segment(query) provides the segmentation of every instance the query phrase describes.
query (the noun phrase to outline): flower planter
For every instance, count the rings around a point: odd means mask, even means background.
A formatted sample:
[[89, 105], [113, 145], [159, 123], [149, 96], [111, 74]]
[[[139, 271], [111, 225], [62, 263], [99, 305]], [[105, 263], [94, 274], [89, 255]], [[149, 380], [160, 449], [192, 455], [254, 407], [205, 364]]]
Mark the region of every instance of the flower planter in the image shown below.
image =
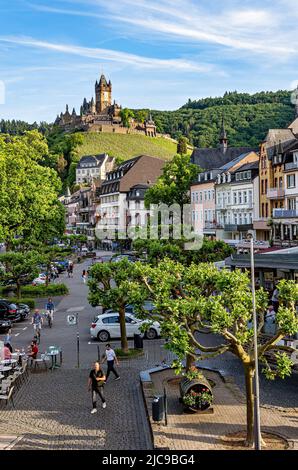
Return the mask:
[[[180, 387], [181, 401], [183, 402], [187, 409], [193, 412], [205, 411], [210, 407], [213, 400], [212, 388], [210, 384], [207, 379], [203, 377], [191, 379], [184, 377], [180, 383]], [[195, 401], [195, 403], [188, 403], [188, 402]]]

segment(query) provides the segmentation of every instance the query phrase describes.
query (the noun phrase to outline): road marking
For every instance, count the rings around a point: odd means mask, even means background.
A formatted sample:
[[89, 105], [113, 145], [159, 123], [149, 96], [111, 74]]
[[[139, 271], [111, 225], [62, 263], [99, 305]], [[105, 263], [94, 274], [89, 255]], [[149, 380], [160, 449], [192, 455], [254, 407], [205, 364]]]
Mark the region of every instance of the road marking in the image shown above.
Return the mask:
[[23, 327], [23, 331], [24, 331], [29, 327], [25, 327], [24, 329]]
[[16, 333], [18, 334], [15, 334], [15, 337], [19, 336], [20, 333]]
[[66, 312], [75, 312], [84, 310], [87, 307], [83, 306], [78, 306], [80, 307], [72, 307], [66, 310]]

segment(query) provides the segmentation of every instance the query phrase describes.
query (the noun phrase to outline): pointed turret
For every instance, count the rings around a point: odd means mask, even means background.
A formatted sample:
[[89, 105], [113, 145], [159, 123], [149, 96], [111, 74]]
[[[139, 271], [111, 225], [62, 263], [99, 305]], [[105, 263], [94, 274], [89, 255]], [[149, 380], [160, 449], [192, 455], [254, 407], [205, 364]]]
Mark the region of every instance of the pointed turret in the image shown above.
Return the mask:
[[72, 111], [72, 116], [76, 116], [76, 112], [74, 107]]
[[227, 133], [225, 129], [224, 116], [223, 114], [222, 119], [221, 130], [219, 138], [219, 141], [220, 147], [224, 154], [226, 152], [228, 145]]
[[103, 73], [100, 78], [99, 85], [107, 85], [107, 82], [105, 77]]

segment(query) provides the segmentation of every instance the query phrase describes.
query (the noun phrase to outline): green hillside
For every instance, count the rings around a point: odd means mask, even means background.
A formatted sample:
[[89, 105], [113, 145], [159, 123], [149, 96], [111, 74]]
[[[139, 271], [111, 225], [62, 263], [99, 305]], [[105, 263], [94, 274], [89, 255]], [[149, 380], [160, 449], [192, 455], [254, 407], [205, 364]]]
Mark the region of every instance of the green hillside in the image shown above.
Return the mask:
[[127, 134], [123, 135], [119, 134], [101, 133], [83, 133], [83, 144], [77, 147], [77, 153], [79, 157], [86, 155], [102, 153], [107, 153], [112, 156], [119, 157], [125, 160], [142, 154], [159, 157], [166, 160], [171, 159], [177, 151], [177, 144], [168, 139], [160, 137], [154, 138], [136, 134]]

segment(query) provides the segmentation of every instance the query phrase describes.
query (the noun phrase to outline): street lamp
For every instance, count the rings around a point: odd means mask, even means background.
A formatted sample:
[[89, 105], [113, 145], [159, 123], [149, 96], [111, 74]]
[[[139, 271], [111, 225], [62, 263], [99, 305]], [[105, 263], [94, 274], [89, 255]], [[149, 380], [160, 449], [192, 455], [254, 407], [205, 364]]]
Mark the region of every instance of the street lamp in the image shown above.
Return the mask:
[[259, 377], [258, 354], [258, 346], [257, 323], [256, 307], [255, 284], [254, 254], [254, 235], [252, 230], [248, 230], [248, 239], [250, 240], [251, 270], [251, 285], [253, 301], [253, 321], [254, 343], [254, 354], [255, 366], [254, 389], [254, 432], [255, 450], [261, 450], [261, 438], [260, 415], [259, 388]]

